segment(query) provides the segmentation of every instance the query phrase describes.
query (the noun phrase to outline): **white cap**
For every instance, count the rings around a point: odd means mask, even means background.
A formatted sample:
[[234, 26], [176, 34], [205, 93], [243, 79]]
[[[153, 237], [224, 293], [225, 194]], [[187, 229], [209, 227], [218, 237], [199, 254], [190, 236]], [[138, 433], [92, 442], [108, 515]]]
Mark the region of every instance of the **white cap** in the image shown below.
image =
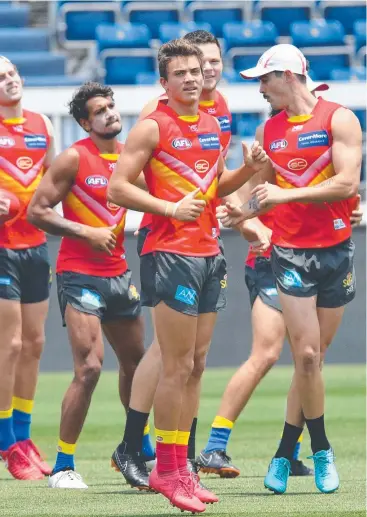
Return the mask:
[[280, 44], [272, 47], [263, 53], [255, 67], [241, 71], [240, 74], [244, 79], [260, 77], [274, 71], [284, 71], [288, 70], [296, 74], [306, 75], [307, 65], [306, 58], [298, 48], [289, 44]]
[[327, 83], [317, 82], [313, 81], [309, 75], [306, 75], [306, 83], [308, 88], [310, 92], [321, 91], [325, 91], [329, 89], [329, 85]]

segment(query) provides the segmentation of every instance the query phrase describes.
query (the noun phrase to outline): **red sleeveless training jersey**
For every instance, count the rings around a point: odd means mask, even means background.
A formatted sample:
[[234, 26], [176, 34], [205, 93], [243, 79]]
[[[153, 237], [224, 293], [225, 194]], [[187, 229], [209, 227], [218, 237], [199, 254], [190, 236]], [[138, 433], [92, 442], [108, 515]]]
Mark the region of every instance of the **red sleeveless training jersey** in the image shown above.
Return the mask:
[[[118, 158], [118, 154], [102, 154], [90, 138], [86, 138], [75, 143], [72, 148], [76, 149], [79, 155], [79, 169], [72, 188], [62, 203], [64, 216], [68, 220], [94, 227], [104, 227], [117, 225], [114, 231], [116, 238], [116, 245], [111, 255], [95, 250], [85, 240], [63, 237], [58, 256], [56, 268], [57, 272], [69, 271], [96, 276], [104, 276], [109, 277], [122, 275], [127, 269], [124, 246], [124, 230], [126, 213], [125, 209], [107, 201], [106, 193], [108, 183]], [[118, 143], [120, 153], [123, 145]]]
[[[222, 94], [218, 91], [216, 91], [216, 98], [212, 101], [203, 101], [199, 103], [199, 109], [205, 113], [215, 117], [218, 121], [221, 129], [220, 137], [220, 141], [222, 149], [222, 155], [224, 158], [227, 156], [231, 141], [232, 132], [231, 131], [232, 116], [230, 112], [226, 101]], [[140, 226], [140, 229], [150, 225], [152, 215], [148, 213], [144, 213]], [[167, 100], [167, 95], [164, 94], [159, 97], [160, 100]], [[217, 224], [218, 236], [220, 231], [218, 220]], [[219, 200], [217, 204], [221, 204]]]
[[0, 247], [11, 249], [23, 249], [38, 246], [46, 242], [46, 237], [44, 232], [27, 222], [26, 214], [29, 203], [45, 171], [44, 164], [50, 141], [44, 118], [40, 114], [29, 111], [23, 109], [23, 117], [19, 119], [4, 120], [0, 118], [0, 188], [10, 191], [18, 197], [21, 207], [18, 215], [0, 226]]
[[150, 160], [144, 170], [145, 178], [150, 192], [153, 196], [172, 202], [176, 202], [182, 199], [185, 195], [199, 187], [201, 191], [197, 197], [206, 201], [205, 211], [194, 222], [183, 222], [173, 218], [153, 215], [150, 225], [151, 231], [149, 232], [142, 250], [142, 254], [158, 251], [162, 251], [191, 256], [212, 256], [219, 253], [217, 238], [216, 215], [218, 175], [218, 164], [221, 154], [220, 137], [218, 123], [212, 116], [199, 112], [197, 121], [193, 123], [182, 120], [164, 101], [160, 101], [156, 110], [146, 118], [157, 121], [160, 137], [159, 142]]
[[[282, 188], [297, 188], [317, 185], [323, 181], [335, 175], [332, 160], [332, 141], [331, 122], [334, 112], [342, 106], [338, 104], [319, 99], [310, 117], [302, 121], [297, 116], [297, 121], [289, 120], [285, 111], [281, 112], [266, 122], [264, 132], [264, 148], [272, 161], [276, 174], [276, 184]], [[298, 248], [321, 248], [333, 246], [349, 238], [351, 234], [351, 228], [349, 219], [350, 209], [350, 204], [348, 200], [317, 203], [290, 203], [277, 206], [272, 237], [272, 243], [283, 247]]]

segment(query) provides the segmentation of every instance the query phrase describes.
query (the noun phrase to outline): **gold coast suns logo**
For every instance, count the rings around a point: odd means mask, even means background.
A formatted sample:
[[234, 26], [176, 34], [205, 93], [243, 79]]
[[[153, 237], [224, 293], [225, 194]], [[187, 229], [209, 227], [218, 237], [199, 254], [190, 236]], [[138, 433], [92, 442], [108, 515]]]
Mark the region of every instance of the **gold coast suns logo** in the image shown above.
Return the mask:
[[355, 288], [354, 281], [354, 277], [352, 272], [349, 272], [346, 277], [343, 281], [343, 287], [345, 288], [346, 292], [347, 295], [353, 293]]
[[107, 208], [110, 210], [115, 212], [120, 209], [120, 206], [113, 203], [109, 201], [107, 203]]
[[135, 285], [131, 284], [129, 287], [129, 290], [133, 299], [138, 300], [140, 299], [140, 296]]
[[29, 170], [33, 165], [33, 161], [30, 157], [24, 156], [20, 157], [19, 157], [16, 162], [17, 167], [22, 170]]

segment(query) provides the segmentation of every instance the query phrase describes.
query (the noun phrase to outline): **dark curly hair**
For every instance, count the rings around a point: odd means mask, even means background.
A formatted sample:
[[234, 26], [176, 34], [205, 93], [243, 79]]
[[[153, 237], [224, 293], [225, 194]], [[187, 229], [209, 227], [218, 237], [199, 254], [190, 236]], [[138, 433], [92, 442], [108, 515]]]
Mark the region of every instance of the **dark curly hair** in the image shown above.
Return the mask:
[[69, 113], [80, 125], [80, 120], [83, 119], [87, 120], [89, 116], [88, 110], [86, 105], [89, 100], [95, 97], [111, 97], [113, 100], [113, 91], [110, 86], [105, 86], [99, 83], [95, 82], [87, 82], [81, 86], [74, 94], [71, 101], [68, 103]]
[[217, 38], [211, 33], [207, 31], [203, 30], [198, 30], [187, 33], [183, 38], [183, 39], [195, 45], [211, 44], [212, 43], [216, 45], [220, 51], [220, 55], [222, 55], [222, 52], [220, 44]]

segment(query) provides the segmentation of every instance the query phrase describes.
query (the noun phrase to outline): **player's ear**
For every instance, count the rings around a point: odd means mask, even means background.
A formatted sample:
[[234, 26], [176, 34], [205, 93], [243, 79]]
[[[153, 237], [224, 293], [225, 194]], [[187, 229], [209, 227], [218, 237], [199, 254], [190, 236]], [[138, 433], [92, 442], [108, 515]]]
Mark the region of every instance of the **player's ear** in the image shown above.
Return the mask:
[[168, 89], [168, 82], [165, 78], [161, 77], [160, 76], [160, 81], [159, 81], [161, 85], [167, 93]]
[[79, 122], [82, 128], [88, 133], [90, 132], [91, 128], [89, 121], [85, 119], [80, 119], [80, 122]]

